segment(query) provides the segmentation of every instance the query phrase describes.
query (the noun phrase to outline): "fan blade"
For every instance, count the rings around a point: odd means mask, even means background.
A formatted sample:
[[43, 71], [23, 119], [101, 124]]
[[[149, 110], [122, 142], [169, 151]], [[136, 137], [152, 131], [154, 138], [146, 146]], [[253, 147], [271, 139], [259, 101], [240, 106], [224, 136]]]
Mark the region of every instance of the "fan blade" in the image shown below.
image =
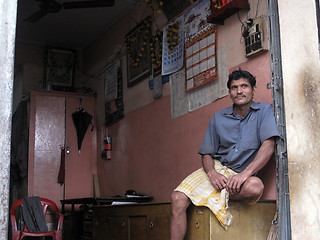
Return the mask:
[[46, 15], [48, 14], [48, 12], [43, 10], [40, 10], [36, 12], [31, 15], [24, 20], [24, 21], [31, 22], [35, 23], [36, 22], [42, 18]]
[[85, 1], [71, 2], [67, 2], [63, 3], [63, 8], [66, 9], [86, 8], [90, 8], [105, 7], [112, 7], [114, 4], [114, 0], [99, 0], [97, 1]]
[[61, 4], [60, 4], [54, 0], [35, 0], [40, 2], [39, 5], [40, 10], [31, 15], [24, 20], [24, 21], [33, 22], [33, 23], [37, 21], [49, 13], [56, 13], [60, 11], [61, 9]]

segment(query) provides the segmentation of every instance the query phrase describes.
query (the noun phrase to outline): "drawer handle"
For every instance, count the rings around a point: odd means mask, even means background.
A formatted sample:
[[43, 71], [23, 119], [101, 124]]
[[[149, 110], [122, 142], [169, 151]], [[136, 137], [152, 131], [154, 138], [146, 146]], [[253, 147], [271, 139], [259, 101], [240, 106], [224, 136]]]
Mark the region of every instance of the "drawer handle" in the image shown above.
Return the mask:
[[196, 228], [199, 229], [200, 227], [200, 223], [198, 219], [197, 219], [195, 223]]
[[121, 224], [122, 227], [126, 227], [124, 226], [126, 225], [124, 221], [122, 221]]
[[149, 227], [151, 230], [154, 226], [154, 223], [151, 221], [150, 220]]

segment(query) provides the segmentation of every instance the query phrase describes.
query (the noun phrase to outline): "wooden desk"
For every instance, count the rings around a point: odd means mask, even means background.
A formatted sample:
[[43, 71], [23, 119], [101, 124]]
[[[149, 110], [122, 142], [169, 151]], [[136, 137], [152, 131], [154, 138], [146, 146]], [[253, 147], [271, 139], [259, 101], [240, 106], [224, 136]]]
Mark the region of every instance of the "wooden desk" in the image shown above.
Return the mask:
[[96, 206], [105, 205], [110, 205], [114, 202], [133, 202], [140, 203], [149, 202], [154, 198], [151, 196], [135, 196], [131, 197], [127, 196], [123, 195], [125, 196], [118, 196], [106, 198], [80, 198], [68, 199], [60, 200], [60, 201], [62, 205], [62, 212], [66, 211], [65, 210], [65, 205], [70, 203], [71, 207], [71, 211], [73, 212], [74, 210], [74, 206], [77, 205], [92, 205]]
[[71, 206], [71, 212], [74, 212], [74, 206], [77, 205], [109, 205], [113, 202], [111, 199], [103, 198], [77, 198], [73, 199], [68, 199], [60, 200], [60, 201], [62, 205], [62, 212], [64, 213], [66, 204], [70, 204]]

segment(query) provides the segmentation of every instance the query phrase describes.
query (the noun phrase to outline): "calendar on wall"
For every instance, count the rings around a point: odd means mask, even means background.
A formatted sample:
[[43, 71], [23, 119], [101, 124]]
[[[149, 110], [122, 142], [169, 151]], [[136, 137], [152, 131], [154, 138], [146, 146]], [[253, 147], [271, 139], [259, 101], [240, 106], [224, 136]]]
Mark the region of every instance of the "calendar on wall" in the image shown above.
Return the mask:
[[207, 34], [201, 37], [201, 39], [190, 42], [185, 48], [186, 60], [186, 66], [185, 64], [186, 72], [186, 81], [185, 90], [188, 91], [209, 82], [214, 80], [217, 78], [216, 55], [216, 48], [215, 39], [216, 35], [215, 33], [215, 29], [211, 29], [213, 30], [207, 32]]
[[185, 44], [184, 48], [185, 52], [185, 65], [186, 79], [185, 90], [189, 91], [200, 86], [217, 79], [216, 52], [216, 26], [207, 22], [207, 17], [211, 14], [210, 5], [210, 0], [206, 0], [201, 2], [196, 6], [184, 14], [185, 24]]

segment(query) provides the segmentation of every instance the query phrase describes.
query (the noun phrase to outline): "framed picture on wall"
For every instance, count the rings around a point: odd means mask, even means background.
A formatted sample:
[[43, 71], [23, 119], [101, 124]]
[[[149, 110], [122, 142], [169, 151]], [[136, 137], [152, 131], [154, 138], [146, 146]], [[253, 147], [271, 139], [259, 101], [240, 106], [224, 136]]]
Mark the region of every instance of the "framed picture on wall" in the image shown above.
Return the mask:
[[149, 46], [151, 38], [151, 27], [152, 19], [151, 17], [147, 17], [135, 28], [126, 35], [127, 57], [127, 69], [128, 73], [127, 86], [129, 87], [133, 85], [151, 74], [151, 63], [150, 59]]
[[58, 48], [48, 47], [47, 56], [46, 83], [54, 86], [71, 87], [73, 86], [74, 72], [75, 54], [74, 50], [66, 49], [62, 49]]

